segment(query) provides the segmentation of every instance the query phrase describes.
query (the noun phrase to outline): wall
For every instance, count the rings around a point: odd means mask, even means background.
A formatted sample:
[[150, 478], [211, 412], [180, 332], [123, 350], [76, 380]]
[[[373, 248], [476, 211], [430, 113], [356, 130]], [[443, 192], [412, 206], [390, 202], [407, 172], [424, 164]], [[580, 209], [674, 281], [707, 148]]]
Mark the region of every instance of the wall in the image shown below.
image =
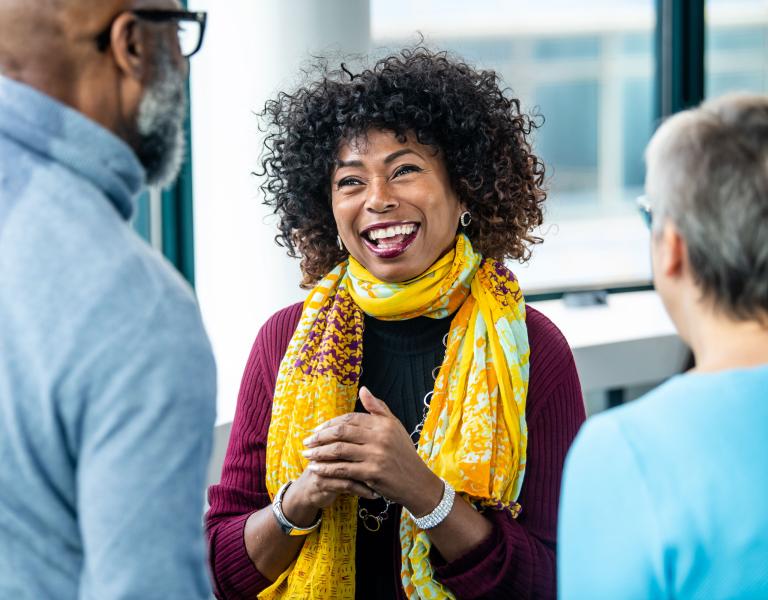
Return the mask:
[[191, 63], [192, 138], [195, 204], [196, 284], [203, 316], [213, 344], [219, 370], [218, 423], [225, 422], [233, 417], [240, 377], [254, 337], [265, 320], [278, 309], [305, 296], [298, 286], [300, 275], [297, 261], [286, 258], [285, 251], [274, 244], [275, 224], [261, 198], [254, 175], [262, 142], [255, 113], [275, 91], [295, 87], [302, 62], [312, 53], [366, 52], [369, 45], [369, 3], [342, 0], [232, 1], [202, 0], [190, 3], [192, 9], [209, 11], [205, 43]]

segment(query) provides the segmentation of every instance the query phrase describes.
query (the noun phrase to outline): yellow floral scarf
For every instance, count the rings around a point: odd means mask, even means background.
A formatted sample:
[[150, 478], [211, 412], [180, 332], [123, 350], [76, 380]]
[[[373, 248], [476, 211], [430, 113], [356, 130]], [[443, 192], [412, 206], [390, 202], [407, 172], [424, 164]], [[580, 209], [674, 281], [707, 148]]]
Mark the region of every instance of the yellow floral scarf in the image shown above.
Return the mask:
[[[281, 364], [275, 388], [267, 449], [267, 488], [272, 498], [284, 482], [298, 478], [309, 462], [301, 456], [304, 440], [317, 425], [355, 409], [361, 367], [364, 313], [380, 319], [398, 320], [424, 316], [441, 319], [455, 312], [448, 337], [445, 359], [437, 377], [431, 401], [416, 450], [431, 470], [477, 506], [518, 509], [516, 503], [524, 478], [527, 437], [525, 414], [529, 354], [524, 301], [516, 278], [501, 264], [475, 253], [467, 237], [460, 233], [454, 248], [417, 279], [399, 284], [379, 281], [352, 258], [336, 267], [309, 293], [298, 325]], [[258, 598], [318, 599], [355, 597], [355, 540], [357, 524], [357, 497], [344, 495], [323, 511], [321, 527], [308, 536], [295, 562]], [[452, 593], [435, 580], [429, 558], [430, 540], [404, 513], [400, 525], [403, 586], [409, 599], [453, 598]]]

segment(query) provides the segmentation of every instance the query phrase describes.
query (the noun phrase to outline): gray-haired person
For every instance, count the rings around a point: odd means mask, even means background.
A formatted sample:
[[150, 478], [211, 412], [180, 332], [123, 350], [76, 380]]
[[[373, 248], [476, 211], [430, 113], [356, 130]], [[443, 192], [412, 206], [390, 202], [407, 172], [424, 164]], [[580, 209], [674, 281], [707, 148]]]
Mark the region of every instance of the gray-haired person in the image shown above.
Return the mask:
[[559, 582], [562, 599], [647, 598], [768, 599], [768, 279], [768, 96], [734, 95], [705, 103], [699, 108], [677, 114], [661, 126], [648, 147], [646, 190], [652, 216], [652, 257], [655, 286], [679, 332], [693, 350], [696, 366], [690, 373], [674, 377], [641, 400], [589, 420], [576, 440], [567, 460], [560, 513]]
[[205, 15], [180, 11], [176, 1], [77, 0], [0, 0], [0, 599], [193, 599], [210, 597], [202, 530], [203, 490], [215, 412], [215, 365], [196, 303], [186, 283], [129, 227], [136, 197], [146, 182], [157, 185], [174, 179], [182, 154], [187, 56], [199, 46]]

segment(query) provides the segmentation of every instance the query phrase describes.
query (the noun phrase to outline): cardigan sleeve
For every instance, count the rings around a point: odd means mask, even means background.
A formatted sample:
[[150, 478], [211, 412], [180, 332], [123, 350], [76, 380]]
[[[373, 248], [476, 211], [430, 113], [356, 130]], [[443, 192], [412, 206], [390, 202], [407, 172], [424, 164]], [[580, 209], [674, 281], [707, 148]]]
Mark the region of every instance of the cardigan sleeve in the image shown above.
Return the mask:
[[252, 513], [268, 505], [270, 500], [265, 484], [266, 447], [276, 375], [281, 361], [301, 313], [301, 303], [277, 312], [261, 329], [253, 345], [243, 376], [220, 483], [209, 488], [210, 509], [206, 515], [206, 531], [208, 539], [209, 559], [216, 597], [220, 599], [255, 598], [258, 593], [270, 585], [271, 581], [256, 569], [247, 553], [244, 536], [245, 523]]
[[529, 389], [527, 400], [528, 443], [526, 473], [519, 501], [523, 509], [517, 520], [513, 519], [508, 511], [485, 511], [493, 526], [491, 534], [477, 547], [455, 561], [446, 564], [436, 555], [433, 559], [436, 577], [460, 599], [556, 598], [556, 540], [558, 503], [562, 470], [566, 454], [586, 416], [580, 385], [571, 351], [565, 339], [555, 325], [535, 309], [529, 307], [527, 321], [531, 351]]

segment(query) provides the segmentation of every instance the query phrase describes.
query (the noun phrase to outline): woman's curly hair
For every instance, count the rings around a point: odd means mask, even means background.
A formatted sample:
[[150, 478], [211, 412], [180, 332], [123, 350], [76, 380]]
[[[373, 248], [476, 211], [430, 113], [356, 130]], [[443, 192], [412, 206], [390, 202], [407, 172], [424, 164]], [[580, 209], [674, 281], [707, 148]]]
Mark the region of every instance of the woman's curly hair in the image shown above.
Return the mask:
[[466, 232], [476, 250], [490, 258], [528, 260], [531, 245], [542, 241], [531, 232], [542, 223], [544, 165], [532, 151], [529, 135], [538, 124], [520, 111], [520, 102], [500, 87], [500, 79], [493, 70], [477, 70], [443, 52], [434, 52], [420, 45], [378, 60], [372, 68], [353, 74], [344, 63], [339, 70], [329, 70], [325, 64], [319, 65], [320, 77], [312, 83], [269, 101], [260, 116], [266, 120], [267, 138], [261, 160], [265, 202], [280, 219], [277, 243], [287, 248], [289, 256], [302, 258], [303, 287], [310, 287], [348, 256], [336, 244], [337, 231], [331, 208], [331, 175], [341, 143], [365, 134], [372, 129], [392, 131], [403, 143], [407, 134], [442, 152], [453, 189], [471, 212], [473, 219]]

